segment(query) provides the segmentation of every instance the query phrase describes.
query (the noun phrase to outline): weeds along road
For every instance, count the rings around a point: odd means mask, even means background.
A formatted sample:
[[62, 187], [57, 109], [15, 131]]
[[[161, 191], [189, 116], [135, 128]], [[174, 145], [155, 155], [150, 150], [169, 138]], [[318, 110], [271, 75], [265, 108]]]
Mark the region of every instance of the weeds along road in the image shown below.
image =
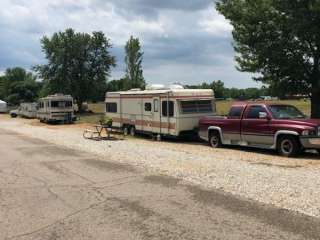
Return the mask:
[[291, 239], [319, 239], [320, 233], [320, 219], [314, 218], [235, 197], [219, 191], [208, 191], [189, 185], [178, 179], [162, 176], [150, 175], [129, 165], [106, 161], [87, 153], [57, 146], [47, 142], [8, 131], [0, 130], [0, 239], [134, 239]]

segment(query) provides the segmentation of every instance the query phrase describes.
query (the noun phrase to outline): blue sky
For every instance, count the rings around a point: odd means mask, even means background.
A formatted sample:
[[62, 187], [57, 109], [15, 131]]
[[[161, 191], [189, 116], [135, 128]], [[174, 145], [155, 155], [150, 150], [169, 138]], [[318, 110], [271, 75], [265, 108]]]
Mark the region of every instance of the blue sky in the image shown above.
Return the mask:
[[45, 62], [40, 46], [40, 40], [43, 35], [49, 36], [53, 33], [71, 27], [78, 31], [84, 32], [103, 31], [113, 44], [112, 53], [117, 57], [117, 66], [112, 72], [111, 78], [116, 79], [124, 75], [125, 67], [123, 63], [124, 57], [124, 45], [131, 35], [140, 38], [144, 52], [144, 76], [148, 83], [158, 83], [169, 84], [177, 82], [184, 84], [197, 84], [205, 81], [209, 82], [220, 79], [229, 87], [254, 87], [260, 85], [253, 81], [251, 74], [238, 72], [235, 67], [234, 54], [232, 46], [231, 26], [224, 18], [215, 11], [213, 0], [97, 0], [0, 0], [1, 5], [0, 12], [0, 72], [4, 71], [7, 67], [20, 66], [30, 69], [31, 66]]

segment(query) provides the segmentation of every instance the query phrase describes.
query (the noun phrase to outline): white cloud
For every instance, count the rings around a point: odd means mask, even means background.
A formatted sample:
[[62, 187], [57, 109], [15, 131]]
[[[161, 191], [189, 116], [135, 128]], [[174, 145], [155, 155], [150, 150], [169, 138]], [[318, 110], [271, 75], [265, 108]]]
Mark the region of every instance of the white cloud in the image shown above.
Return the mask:
[[230, 37], [231, 32], [233, 28], [232, 27], [230, 23], [221, 15], [215, 10], [213, 9], [208, 10], [210, 11], [207, 10], [203, 12], [202, 19], [199, 21], [199, 25], [202, 30], [214, 36], [225, 37]]
[[231, 25], [220, 15], [216, 12], [211, 0], [201, 0], [197, 1], [185, 0], [182, 5], [180, 0], [165, 0], [160, 2], [156, 0], [113, 0], [107, 1], [93, 0], [1, 0], [0, 19], [0, 72], [9, 67], [19, 65], [27, 67], [44, 62], [40, 47], [40, 38], [44, 35], [50, 35], [57, 31], [61, 31], [70, 27], [82, 32], [103, 31], [110, 40], [114, 46], [113, 53], [117, 56], [118, 66], [112, 73], [112, 77], [117, 78], [124, 74], [124, 68], [123, 64], [124, 54], [123, 47], [131, 34], [140, 38], [145, 51], [144, 66], [145, 77], [148, 81], [154, 83], [164, 81], [170, 82], [181, 81], [190, 84], [201, 81], [211, 81], [217, 79], [225, 80], [229, 86], [248, 86], [255, 85], [248, 74], [240, 73], [235, 70], [233, 58], [234, 53], [231, 47]]

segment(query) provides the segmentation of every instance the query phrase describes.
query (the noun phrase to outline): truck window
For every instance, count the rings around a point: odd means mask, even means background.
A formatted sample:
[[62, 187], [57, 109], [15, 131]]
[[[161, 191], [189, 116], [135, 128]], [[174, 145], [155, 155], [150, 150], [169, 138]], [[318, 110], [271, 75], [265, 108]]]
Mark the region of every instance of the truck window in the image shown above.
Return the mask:
[[266, 112], [265, 108], [261, 106], [251, 106], [248, 111], [247, 114], [246, 118], [249, 119], [259, 119], [259, 113], [262, 112]]
[[117, 113], [117, 103], [108, 102], [107, 104], [106, 102], [106, 112], [111, 113]]
[[146, 112], [148, 112], [152, 111], [152, 104], [150, 103], [145, 103], [144, 107]]
[[[173, 117], [174, 115], [174, 102], [172, 101], [163, 101], [162, 104], [162, 115], [165, 117]], [[168, 104], [169, 106], [169, 111], [168, 108]]]
[[196, 101], [181, 101], [181, 110], [183, 114], [187, 114], [202, 113], [213, 113], [212, 102], [211, 100], [198, 100]]
[[228, 115], [229, 118], [234, 119], [240, 119], [244, 108], [242, 107], [232, 107], [230, 110], [229, 114]]

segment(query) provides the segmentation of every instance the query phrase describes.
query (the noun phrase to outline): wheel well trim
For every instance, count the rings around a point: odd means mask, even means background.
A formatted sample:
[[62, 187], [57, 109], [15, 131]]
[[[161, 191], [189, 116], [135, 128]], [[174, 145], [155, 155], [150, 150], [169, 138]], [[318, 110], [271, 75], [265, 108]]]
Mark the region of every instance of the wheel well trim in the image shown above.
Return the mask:
[[275, 149], [277, 148], [278, 140], [279, 140], [279, 136], [284, 135], [299, 136], [299, 133], [295, 131], [285, 130], [281, 130], [277, 131], [274, 137], [274, 146], [273, 144], [272, 148]]
[[218, 131], [220, 136], [221, 142], [224, 142], [222, 131], [223, 130], [219, 127], [215, 126], [210, 126], [208, 129], [208, 138], [209, 140], [209, 135], [210, 131]]

